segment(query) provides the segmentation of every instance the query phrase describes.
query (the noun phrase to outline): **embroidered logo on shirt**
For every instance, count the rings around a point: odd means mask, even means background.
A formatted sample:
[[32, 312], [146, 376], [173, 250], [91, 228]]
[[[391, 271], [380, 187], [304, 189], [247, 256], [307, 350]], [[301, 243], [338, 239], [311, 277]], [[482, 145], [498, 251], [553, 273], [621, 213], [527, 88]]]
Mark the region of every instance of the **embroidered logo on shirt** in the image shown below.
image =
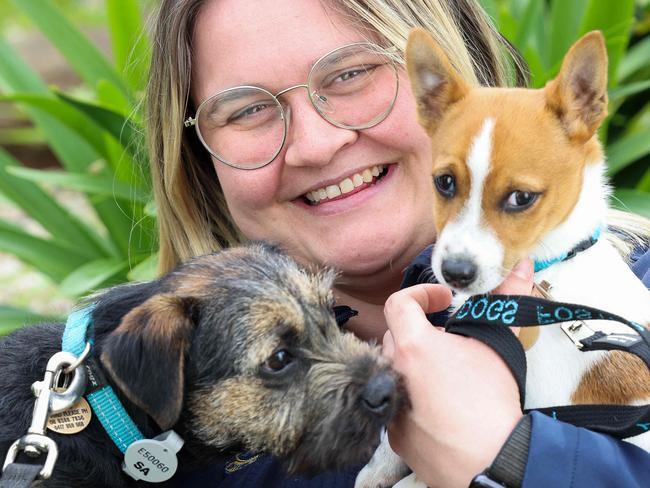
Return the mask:
[[234, 460], [226, 464], [225, 469], [226, 473], [233, 473], [239, 470], [244, 467], [253, 463], [258, 459], [259, 455], [254, 455], [251, 453], [240, 453], [236, 455]]

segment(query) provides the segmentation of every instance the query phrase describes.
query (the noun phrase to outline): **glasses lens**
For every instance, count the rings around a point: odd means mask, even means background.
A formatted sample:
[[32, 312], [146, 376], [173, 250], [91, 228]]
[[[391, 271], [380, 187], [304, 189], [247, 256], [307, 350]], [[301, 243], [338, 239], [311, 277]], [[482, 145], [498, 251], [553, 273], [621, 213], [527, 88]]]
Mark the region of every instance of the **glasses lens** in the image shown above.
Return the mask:
[[371, 127], [384, 120], [391, 110], [396, 98], [398, 89], [398, 77], [396, 67], [391, 57], [377, 46], [370, 44], [357, 44], [344, 47], [332, 52], [317, 62], [311, 72], [309, 80], [310, 96], [315, 107], [323, 117], [335, 125], [345, 128], [360, 129]]
[[254, 87], [239, 87], [226, 90], [208, 99], [201, 104], [197, 116], [198, 132], [200, 137], [213, 156], [225, 163], [239, 168], [250, 169], [261, 167], [275, 158], [282, 146], [285, 135], [285, 127], [281, 107], [273, 95], [263, 89]]

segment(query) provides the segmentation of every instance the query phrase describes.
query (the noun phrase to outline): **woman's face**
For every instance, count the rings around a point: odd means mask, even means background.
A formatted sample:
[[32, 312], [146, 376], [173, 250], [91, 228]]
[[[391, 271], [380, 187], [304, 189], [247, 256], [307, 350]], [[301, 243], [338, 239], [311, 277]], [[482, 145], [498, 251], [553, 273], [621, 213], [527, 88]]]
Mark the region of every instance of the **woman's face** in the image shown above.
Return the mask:
[[[286, 142], [278, 157], [265, 167], [249, 171], [229, 167], [215, 160], [214, 165], [233, 219], [242, 232], [250, 239], [262, 239], [278, 243], [301, 262], [332, 265], [347, 276], [365, 276], [385, 270], [389, 266], [400, 272], [411, 258], [433, 240], [431, 164], [429, 140], [421, 126], [417, 123], [414, 100], [404, 71], [400, 68], [400, 90], [392, 111], [384, 121], [372, 128], [356, 131], [335, 127], [322, 118], [313, 108], [304, 89], [294, 89], [281, 97], [291, 112]], [[194, 37], [193, 99], [197, 104], [216, 92], [238, 85], [255, 85], [276, 93], [290, 86], [305, 83], [311, 67], [320, 56], [342, 45], [368, 40], [369, 34], [352, 25], [353, 20], [323, 7], [320, 0], [254, 0], [218, 0], [206, 3], [197, 19]], [[351, 179], [376, 166], [388, 168], [385, 175], [336, 198], [322, 200], [316, 205], [307, 203], [306, 194]]]

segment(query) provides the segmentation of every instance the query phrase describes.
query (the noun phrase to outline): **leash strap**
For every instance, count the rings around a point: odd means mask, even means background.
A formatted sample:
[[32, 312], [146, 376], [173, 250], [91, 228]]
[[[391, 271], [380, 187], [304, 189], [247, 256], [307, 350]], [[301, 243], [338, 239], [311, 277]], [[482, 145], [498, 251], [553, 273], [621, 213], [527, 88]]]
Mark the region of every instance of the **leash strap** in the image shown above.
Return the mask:
[[[130, 445], [144, 437], [124, 408], [111, 386], [107, 383], [94, 357], [86, 361], [84, 365], [88, 374], [90, 392], [86, 394], [86, 398], [106, 432], [123, 454]], [[92, 312], [94, 308], [93, 305], [77, 310], [70, 314], [67, 321], [62, 340], [62, 349], [78, 355], [84, 350], [87, 341], [93, 343], [92, 337], [88, 339], [89, 331], [92, 327]]]
[[37, 478], [44, 464], [31, 464], [19, 462], [14, 462], [6, 467], [0, 478], [0, 488], [29, 488]]
[[[635, 332], [630, 334], [606, 334], [599, 331], [580, 340], [573, 340], [581, 351], [618, 350], [634, 354], [641, 358], [650, 370], [650, 332], [639, 324], [610, 313], [590, 307], [527, 296], [478, 295], [469, 298], [445, 324], [446, 331], [478, 339], [493, 348], [504, 360], [515, 377], [519, 390], [522, 409], [525, 402], [526, 364], [524, 348], [508, 327], [544, 326], [561, 322], [597, 320], [608, 320], [620, 322], [631, 328]], [[556, 419], [620, 438], [626, 438], [650, 431], [650, 405], [637, 406], [619, 405], [569, 405], [535, 409]]]

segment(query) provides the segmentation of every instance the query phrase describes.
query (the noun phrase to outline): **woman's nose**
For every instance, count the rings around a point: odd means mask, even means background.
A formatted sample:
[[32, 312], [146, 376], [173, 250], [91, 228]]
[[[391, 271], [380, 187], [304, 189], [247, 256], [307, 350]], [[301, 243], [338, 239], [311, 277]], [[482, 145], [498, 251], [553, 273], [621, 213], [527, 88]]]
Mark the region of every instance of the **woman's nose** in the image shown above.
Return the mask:
[[286, 146], [284, 161], [286, 165], [295, 166], [318, 166], [328, 164], [336, 153], [342, 148], [355, 142], [358, 137], [358, 131], [340, 128], [333, 125], [323, 118], [316, 110], [303, 90], [296, 90], [286, 102], [288, 123]]

